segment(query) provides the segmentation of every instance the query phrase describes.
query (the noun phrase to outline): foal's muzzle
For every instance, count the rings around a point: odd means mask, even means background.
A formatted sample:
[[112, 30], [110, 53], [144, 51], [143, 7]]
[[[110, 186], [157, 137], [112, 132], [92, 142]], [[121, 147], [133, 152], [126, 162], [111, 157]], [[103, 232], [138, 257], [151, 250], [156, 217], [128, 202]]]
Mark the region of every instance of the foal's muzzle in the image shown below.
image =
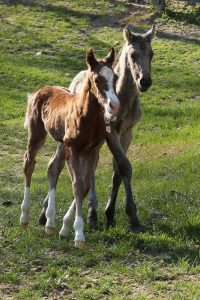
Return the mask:
[[143, 92], [147, 91], [152, 84], [152, 82], [151, 77], [142, 77], [140, 80], [140, 86], [139, 90], [142, 92]]
[[115, 101], [108, 99], [108, 103], [110, 112], [111, 114], [116, 115], [117, 114], [119, 110], [119, 100], [118, 102], [116, 101]]
[[111, 121], [114, 121], [117, 114], [119, 110], [120, 104], [118, 99], [117, 97], [112, 100], [108, 98], [105, 105], [105, 113], [104, 118], [105, 116], [105, 121], [108, 125]]

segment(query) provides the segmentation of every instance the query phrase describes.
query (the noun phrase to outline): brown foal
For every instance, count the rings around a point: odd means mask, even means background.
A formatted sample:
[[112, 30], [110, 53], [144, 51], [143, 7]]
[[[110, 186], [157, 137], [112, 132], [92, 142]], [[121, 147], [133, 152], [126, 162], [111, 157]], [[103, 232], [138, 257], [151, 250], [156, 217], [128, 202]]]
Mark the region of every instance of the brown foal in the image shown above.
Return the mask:
[[[22, 212], [20, 219], [20, 223], [23, 228], [26, 228], [29, 222], [30, 200], [30, 189], [31, 179], [35, 164], [35, 158], [38, 151], [44, 144], [47, 132], [57, 142], [63, 143], [64, 147], [58, 147], [57, 151], [64, 151], [65, 159], [67, 162], [69, 173], [71, 178], [74, 196], [74, 200], [64, 218], [60, 236], [66, 237], [73, 222], [75, 216], [74, 226], [75, 232], [75, 246], [80, 247], [86, 242], [83, 231], [84, 225], [82, 215], [82, 201], [86, 196], [90, 188], [90, 184], [96, 165], [100, 148], [104, 141], [106, 132], [105, 119], [109, 121], [113, 116], [117, 114], [119, 109], [119, 101], [115, 91], [116, 81], [116, 77], [112, 69], [112, 65], [115, 58], [115, 53], [113, 47], [109, 54], [101, 61], [97, 61], [91, 48], [86, 57], [88, 68], [82, 89], [79, 94], [73, 94], [64, 88], [56, 86], [47, 86], [42, 88], [35, 93], [30, 95], [28, 100], [27, 115], [25, 124], [28, 128], [28, 141], [27, 150], [24, 157], [24, 164], [23, 168], [25, 176], [25, 184], [24, 197], [21, 207]], [[58, 172], [59, 165], [53, 166], [57, 170], [52, 170], [51, 162], [48, 169], [49, 191], [49, 199], [46, 211], [46, 220], [45, 230], [47, 234], [53, 234], [55, 227], [55, 199], [56, 177], [49, 175]]]

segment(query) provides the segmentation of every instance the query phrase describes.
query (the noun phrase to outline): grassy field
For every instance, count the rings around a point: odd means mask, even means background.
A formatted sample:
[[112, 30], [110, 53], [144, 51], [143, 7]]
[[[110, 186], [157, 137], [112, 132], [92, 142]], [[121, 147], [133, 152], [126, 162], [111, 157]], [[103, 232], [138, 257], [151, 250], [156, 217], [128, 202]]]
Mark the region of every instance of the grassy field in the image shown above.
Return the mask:
[[[36, 168], [33, 177], [31, 192], [32, 206], [30, 227], [24, 232], [19, 226], [20, 206], [23, 195], [23, 175], [22, 170], [23, 154], [26, 148], [27, 134], [23, 127], [27, 93], [47, 84], [68, 86], [75, 74], [85, 67], [85, 51], [92, 46], [99, 57], [104, 56], [113, 44], [118, 51], [123, 44], [122, 29], [124, 25], [117, 19], [132, 12], [125, 2], [104, 0], [94, 1], [85, 0], [57, 1], [48, 1], [30, 1], [26, 5], [18, 1], [11, 5], [7, 5], [0, 1], [0, 182], [0, 244], [1, 248], [0, 273], [0, 299], [171, 299], [200, 299], [200, 139], [200, 44], [197, 40], [173, 38], [158, 31], [157, 38], [153, 41], [154, 57], [152, 71], [153, 85], [149, 91], [141, 95], [143, 116], [133, 134], [134, 138], [128, 154], [133, 167], [133, 185], [136, 197], [139, 217], [145, 232], [135, 237], [128, 232], [128, 223], [124, 209], [124, 191], [120, 190], [116, 214], [117, 226], [109, 231], [105, 230], [104, 210], [109, 192], [109, 183], [111, 176], [111, 156], [106, 146], [102, 148], [100, 160], [96, 175], [99, 204], [99, 229], [93, 232], [89, 227], [85, 227], [87, 246], [82, 250], [75, 249], [73, 243], [73, 230], [68, 240], [59, 241], [58, 234], [64, 214], [72, 200], [71, 184], [67, 172], [63, 172], [58, 185], [56, 198], [57, 220], [56, 234], [51, 237], [46, 236], [43, 229], [37, 224], [42, 201], [47, 192], [46, 165], [54, 150], [55, 144], [48, 138], [45, 146], [38, 156]], [[199, 17], [194, 12], [194, 7], [188, 7], [184, 12], [169, 10], [157, 21], [190, 30], [190, 26], [199, 25]], [[85, 201], [84, 212], [86, 218], [87, 212], [87, 201]], [[141, 29], [148, 29], [150, 25], [144, 23]], [[110, 22], [106, 22], [108, 14]]]

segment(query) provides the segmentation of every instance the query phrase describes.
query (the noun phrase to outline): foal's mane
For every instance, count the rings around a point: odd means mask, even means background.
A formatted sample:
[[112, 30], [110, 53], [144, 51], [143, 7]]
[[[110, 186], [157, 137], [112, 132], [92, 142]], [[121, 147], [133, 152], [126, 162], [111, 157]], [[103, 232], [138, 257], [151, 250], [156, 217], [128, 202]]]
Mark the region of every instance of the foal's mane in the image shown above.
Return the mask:
[[85, 99], [86, 95], [91, 88], [91, 83], [89, 77], [89, 70], [86, 70], [86, 74], [83, 84], [82, 88], [79, 94], [79, 95], [82, 99], [84, 97]]

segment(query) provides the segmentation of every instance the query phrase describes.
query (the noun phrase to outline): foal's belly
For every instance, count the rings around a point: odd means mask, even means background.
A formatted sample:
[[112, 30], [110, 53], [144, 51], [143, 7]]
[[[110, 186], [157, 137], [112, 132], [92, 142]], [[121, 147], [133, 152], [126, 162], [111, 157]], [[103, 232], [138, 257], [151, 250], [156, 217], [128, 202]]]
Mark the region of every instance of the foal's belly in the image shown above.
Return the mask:
[[49, 134], [51, 138], [57, 142], [63, 142], [64, 140], [65, 130], [63, 125], [61, 125], [60, 124], [59, 129], [53, 126], [52, 126], [45, 124], [45, 128], [46, 130]]

